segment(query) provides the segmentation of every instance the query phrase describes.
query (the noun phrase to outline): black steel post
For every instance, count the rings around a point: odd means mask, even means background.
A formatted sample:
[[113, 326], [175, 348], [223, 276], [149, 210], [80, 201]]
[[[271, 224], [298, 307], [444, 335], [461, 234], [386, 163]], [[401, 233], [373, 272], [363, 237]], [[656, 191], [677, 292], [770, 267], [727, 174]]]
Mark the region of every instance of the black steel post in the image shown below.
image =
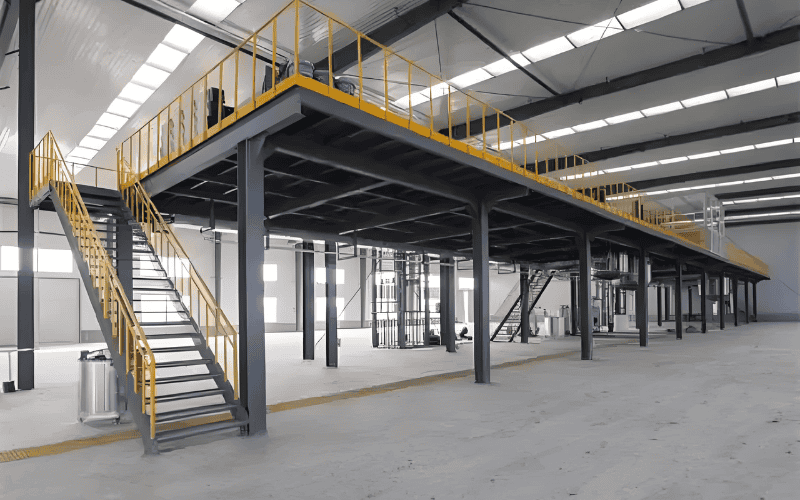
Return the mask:
[[687, 292], [688, 310], [687, 321], [691, 321], [693, 314], [693, 296], [692, 291], [693, 287], [691, 286], [687, 286]]
[[377, 315], [377, 304], [376, 302], [378, 297], [377, 286], [378, 258], [377, 252], [374, 248], [372, 251], [372, 273], [371, 277], [372, 297], [372, 330], [372, 344], [375, 349], [379, 346], [378, 326]]
[[657, 291], [657, 322], [658, 326], [663, 326], [663, 303], [662, 298], [663, 286], [659, 284], [656, 289]]
[[406, 261], [405, 263], [406, 255], [403, 253], [397, 253], [394, 263], [397, 304], [397, 340], [399, 348], [406, 348]]
[[707, 300], [708, 276], [706, 270], [702, 268], [701, 273], [701, 288], [700, 292], [701, 304], [701, 332], [706, 334], [708, 330], [707, 325]]
[[638, 261], [638, 278], [636, 304], [636, 315], [638, 319], [639, 337], [641, 347], [647, 347], [649, 343], [649, 334], [648, 292], [647, 267], [647, 261], [648, 255], [646, 249], [641, 249]]
[[489, 207], [484, 203], [480, 203], [472, 218], [472, 245], [474, 292], [474, 330], [473, 334], [474, 352], [475, 382], [480, 383], [490, 383], [490, 333], [489, 288], [489, 258], [488, 219]]
[[116, 228], [116, 239], [115, 243], [116, 249], [116, 269], [118, 278], [129, 301], [133, 301], [133, 230], [132, 226], [126, 224], [122, 224], [120, 219], [120, 224]]
[[570, 317], [571, 335], [578, 335], [577, 296], [577, 286], [578, 278], [570, 276]]
[[682, 305], [683, 271], [681, 262], [677, 262], [676, 267], [675, 301], [675, 323], [676, 339], [682, 339], [683, 329]]
[[671, 297], [670, 291], [671, 291], [669, 286], [664, 286], [664, 321], [670, 321], [671, 301]]
[[424, 288], [423, 292], [424, 304], [424, 343], [426, 346], [430, 345], [431, 320], [430, 309], [430, 258], [426, 253], [423, 257], [423, 270]]
[[521, 300], [520, 311], [521, 333], [521, 343], [528, 343], [531, 332], [529, 317], [530, 319], [529, 310], [530, 286], [528, 268], [521, 268], [520, 277], [520, 284]]
[[363, 248], [359, 257], [359, 278], [360, 304], [360, 328], [366, 328], [367, 324], [368, 291], [367, 286], [367, 259]]
[[743, 283], [744, 284], [745, 312], [745, 324], [750, 324], [750, 313], [749, 290], [749, 280], [745, 279]]
[[440, 310], [440, 322], [442, 342], [445, 344], [447, 352], [456, 352], [455, 313], [455, 298], [456, 292], [455, 269], [455, 260], [451, 257], [443, 257], [440, 261], [442, 265], [440, 267], [440, 280], [441, 284], [440, 299], [441, 303]]
[[337, 324], [338, 316], [336, 302], [337, 295], [336, 288], [337, 244], [335, 242], [325, 241], [325, 248], [326, 292], [326, 367], [338, 367], [338, 337]]
[[210, 200], [211, 205], [209, 221], [209, 225], [212, 231], [214, 244], [214, 298], [218, 305], [221, 304], [221, 293], [222, 287], [221, 276], [222, 258], [221, 251], [222, 247], [221, 242], [221, 233], [216, 231], [216, 225], [215, 204], [213, 200]]
[[720, 331], [725, 329], [725, 295], [724, 291], [725, 285], [725, 280], [724, 273], [720, 273], [719, 278], [719, 295], [718, 306], [720, 326]]
[[753, 321], [757, 323], [757, 284], [758, 282], [754, 280], [752, 284], [753, 292]]
[[295, 243], [295, 305], [296, 312], [295, 327], [298, 332], [303, 332], [303, 250], [303, 243]]
[[581, 360], [591, 360], [593, 356], [592, 302], [591, 279], [591, 241], [585, 233], [579, 233], [575, 238], [578, 249], [579, 263], [579, 283], [577, 288], [578, 300], [578, 307], [580, 311], [581, 355]]
[[303, 241], [302, 246], [303, 251], [302, 256], [302, 320], [303, 342], [303, 360], [313, 360], [315, 353], [315, 272], [315, 262], [314, 245], [312, 241]]
[[263, 268], [265, 251], [264, 198], [264, 169], [263, 164], [266, 154], [262, 149], [263, 141], [248, 139], [238, 144], [237, 188], [238, 268], [240, 401], [248, 413], [247, 433], [251, 435], [266, 433], [265, 344], [264, 298]]
[[18, 372], [17, 381], [19, 390], [30, 390], [34, 388], [34, 262], [33, 251], [35, 243], [34, 226], [34, 210], [30, 207], [29, 184], [29, 154], [34, 149], [35, 113], [35, 1], [19, 0], [18, 102], [17, 136], [18, 146], [18, 193], [17, 220], [19, 256], [19, 266], [17, 286], [17, 324]]
[[734, 321], [734, 325], [735, 327], [739, 326], [738, 303], [739, 281], [737, 276], [732, 276], [732, 288], [733, 294], [732, 305]]

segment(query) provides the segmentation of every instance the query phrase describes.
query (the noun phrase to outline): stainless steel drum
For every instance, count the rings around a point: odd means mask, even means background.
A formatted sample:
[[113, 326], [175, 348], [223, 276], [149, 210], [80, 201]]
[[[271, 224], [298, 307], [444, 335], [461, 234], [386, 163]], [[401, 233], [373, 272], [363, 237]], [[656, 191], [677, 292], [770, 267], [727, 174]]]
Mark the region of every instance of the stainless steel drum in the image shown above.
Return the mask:
[[118, 391], [117, 374], [111, 359], [105, 355], [105, 350], [91, 352], [83, 350], [79, 359], [80, 369], [80, 399], [79, 420], [83, 423], [100, 420], [112, 420], [119, 424], [120, 414], [118, 408]]

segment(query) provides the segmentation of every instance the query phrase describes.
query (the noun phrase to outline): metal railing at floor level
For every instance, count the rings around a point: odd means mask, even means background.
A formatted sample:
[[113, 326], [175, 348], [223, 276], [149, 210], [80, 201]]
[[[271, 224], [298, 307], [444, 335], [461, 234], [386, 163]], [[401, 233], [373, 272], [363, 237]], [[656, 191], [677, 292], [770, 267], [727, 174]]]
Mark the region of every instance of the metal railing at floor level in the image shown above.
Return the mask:
[[[117, 340], [118, 353], [125, 358], [126, 373], [133, 373], [135, 391], [142, 396], [142, 413], [146, 413], [147, 404], [150, 404], [150, 424], [151, 438], [155, 438], [156, 402], [156, 390], [155, 379], [156, 363], [151, 349], [141, 326], [119, 280], [111, 260], [96, 230], [73, 177], [70, 172], [52, 133], [48, 132], [29, 156], [29, 192], [31, 200], [45, 189], [49, 189], [56, 194], [63, 210], [70, 223], [84, 260], [88, 265], [92, 283], [103, 309], [103, 317], [111, 321], [112, 337]], [[149, 388], [149, 401], [145, 401], [147, 390]]]
[[[546, 139], [534, 126], [518, 121], [432, 73], [335, 17], [302, 0], [293, 0], [147, 123], [121, 144], [120, 151], [130, 166], [130, 172], [119, 172], [120, 190], [156, 171], [292, 87], [303, 87], [481, 159], [624, 217], [709, 250], [706, 229], [688, 220], [663, 220], [669, 209], [653, 201], [644, 201], [644, 195], [625, 183], [610, 182], [601, 190], [596, 185], [575, 189], [543, 174], [572, 167], [591, 167], [590, 162], [571, 152], [553, 139]], [[464, 124], [465, 140], [453, 137], [457, 124]], [[639, 203], [615, 203], [629, 198], [639, 198]], [[354, 59], [338, 66], [349, 53]], [[476, 130], [472, 122], [481, 123]], [[613, 196], [607, 197], [606, 186]]]

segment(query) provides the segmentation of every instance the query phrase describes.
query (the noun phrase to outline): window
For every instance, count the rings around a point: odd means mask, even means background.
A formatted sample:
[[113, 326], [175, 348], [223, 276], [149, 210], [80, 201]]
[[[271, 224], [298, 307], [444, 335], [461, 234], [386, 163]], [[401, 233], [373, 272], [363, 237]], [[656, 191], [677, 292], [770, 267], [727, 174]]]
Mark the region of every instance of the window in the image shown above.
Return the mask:
[[265, 323], [277, 323], [277, 297], [264, 297], [264, 319]]
[[263, 278], [265, 282], [277, 282], [277, 264], [264, 264], [263, 274]]
[[[73, 270], [72, 264], [73, 260], [72, 254], [70, 250], [45, 249], [34, 249], [34, 271], [53, 273], [71, 273]], [[15, 246], [2, 246], [0, 249], [0, 270], [5, 271], [19, 271], [19, 249]]]
[[[315, 268], [315, 279], [316, 283], [321, 284], [326, 284], [326, 268]], [[344, 269], [336, 269], [336, 285], [343, 285], [345, 282], [345, 273]]]
[[474, 288], [474, 278], [459, 278], [458, 281], [459, 289], [466, 290], [473, 290]]

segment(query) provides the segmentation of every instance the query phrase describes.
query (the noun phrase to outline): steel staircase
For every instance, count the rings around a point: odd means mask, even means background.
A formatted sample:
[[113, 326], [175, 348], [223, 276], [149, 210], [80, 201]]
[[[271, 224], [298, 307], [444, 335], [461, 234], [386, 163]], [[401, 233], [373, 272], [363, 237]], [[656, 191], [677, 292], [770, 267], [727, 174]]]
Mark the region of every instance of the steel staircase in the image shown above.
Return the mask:
[[121, 380], [125, 380], [128, 407], [142, 435], [146, 452], [158, 453], [160, 446], [192, 436], [240, 428], [247, 424], [247, 412], [238, 401], [236, 345], [236, 333], [205, 287], [171, 231], [156, 212], [138, 183], [124, 193], [76, 184], [67, 170], [52, 134], [48, 133], [31, 156], [32, 205], [55, 209], [58, 214]]
[[[495, 341], [499, 337], [498, 341], [504, 341], [513, 342], [515, 338], [521, 331], [521, 322], [522, 314], [521, 310], [522, 296], [521, 290], [519, 295], [500, 323], [493, 333], [489, 341]], [[546, 271], [536, 270], [529, 280], [529, 310], [525, 317], [529, 317], [534, 308], [555, 274], [555, 271]], [[535, 327], [532, 331], [532, 335], [536, 335]]]

